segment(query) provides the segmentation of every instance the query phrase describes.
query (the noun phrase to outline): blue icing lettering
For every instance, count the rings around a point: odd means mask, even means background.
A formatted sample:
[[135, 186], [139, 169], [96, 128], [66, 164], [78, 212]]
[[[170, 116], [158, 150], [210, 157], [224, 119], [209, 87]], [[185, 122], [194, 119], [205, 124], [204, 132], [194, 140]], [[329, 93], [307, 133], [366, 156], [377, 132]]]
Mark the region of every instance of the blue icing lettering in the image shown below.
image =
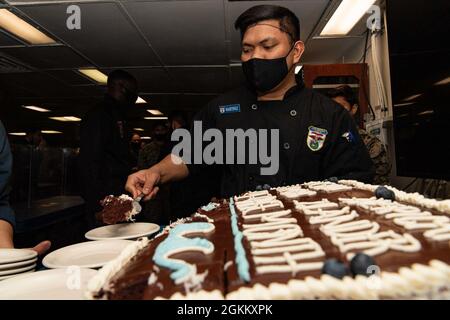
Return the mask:
[[173, 271], [170, 276], [177, 284], [184, 281], [193, 275], [196, 271], [196, 267], [180, 259], [169, 258], [170, 255], [186, 251], [200, 251], [206, 254], [212, 253], [214, 250], [214, 245], [207, 239], [198, 237], [194, 238], [188, 238], [184, 236], [186, 235], [194, 233], [201, 233], [205, 234], [213, 230], [214, 230], [214, 224], [203, 222], [193, 222], [195, 223], [180, 224], [171, 229], [166, 239], [160, 243], [156, 249], [152, 260], [159, 266], [167, 268]]
[[234, 202], [233, 198], [230, 198], [229, 206], [231, 214], [231, 225], [232, 231], [234, 238], [234, 245], [236, 253], [236, 260], [237, 270], [240, 278], [248, 283], [250, 281], [249, 264], [247, 259], [245, 250], [242, 243], [243, 235], [241, 231], [239, 230], [238, 225], [237, 215], [234, 206]]

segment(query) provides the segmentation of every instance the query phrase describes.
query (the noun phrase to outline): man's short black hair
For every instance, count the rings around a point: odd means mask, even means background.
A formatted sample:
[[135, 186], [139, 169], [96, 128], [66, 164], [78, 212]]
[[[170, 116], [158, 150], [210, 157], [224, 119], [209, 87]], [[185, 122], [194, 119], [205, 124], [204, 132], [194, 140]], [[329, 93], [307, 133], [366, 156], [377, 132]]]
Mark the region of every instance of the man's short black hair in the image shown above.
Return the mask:
[[235, 28], [240, 30], [242, 39], [248, 27], [249, 27], [261, 21], [268, 20], [278, 20], [280, 25], [280, 29], [288, 34], [293, 42], [300, 41], [300, 23], [298, 17], [293, 12], [286, 8], [274, 5], [258, 5], [250, 8], [241, 14], [237, 19], [235, 23]]
[[128, 81], [136, 84], [137, 82], [134, 76], [127, 72], [123, 70], [118, 69], [111, 72], [108, 76], [107, 85], [108, 87], [112, 87], [116, 82], [121, 80], [126, 81]]
[[331, 98], [342, 97], [352, 106], [353, 106], [358, 103], [358, 99], [357, 99], [353, 90], [350, 86], [346, 85], [343, 85], [330, 90], [329, 90], [327, 95]]

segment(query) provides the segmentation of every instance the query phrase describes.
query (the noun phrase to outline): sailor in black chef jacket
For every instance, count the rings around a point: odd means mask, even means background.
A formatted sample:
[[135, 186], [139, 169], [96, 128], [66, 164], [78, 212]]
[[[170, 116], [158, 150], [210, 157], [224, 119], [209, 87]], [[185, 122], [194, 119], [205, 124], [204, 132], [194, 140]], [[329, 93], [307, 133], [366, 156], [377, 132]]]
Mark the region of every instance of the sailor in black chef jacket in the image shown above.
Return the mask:
[[[337, 177], [339, 179], [353, 179], [365, 182], [371, 182], [374, 172], [373, 165], [366, 148], [360, 138], [352, 117], [346, 110], [330, 99], [314, 91], [304, 87], [301, 80], [297, 82], [294, 70], [304, 51], [304, 45], [300, 40], [300, 24], [298, 18], [289, 9], [271, 5], [260, 5], [248, 9], [236, 20], [235, 27], [241, 31], [242, 39], [242, 51], [241, 56], [243, 72], [247, 81], [246, 85], [216, 98], [197, 114], [195, 120], [200, 121], [203, 131], [213, 128], [225, 133], [226, 129], [258, 129], [279, 130], [279, 141], [269, 141], [269, 143], [278, 143], [279, 163], [277, 171], [270, 175], [261, 174], [262, 164], [220, 164], [208, 165], [190, 164], [170, 155], [154, 166], [129, 176], [126, 188], [135, 198], [143, 192], [149, 200], [157, 193], [159, 184], [181, 179], [189, 175], [207, 176], [202, 187], [214, 190], [209, 183], [216, 181], [219, 197], [227, 197], [248, 191]], [[245, 150], [237, 150], [235, 145], [235, 152], [245, 152], [250, 147], [247, 142]]]

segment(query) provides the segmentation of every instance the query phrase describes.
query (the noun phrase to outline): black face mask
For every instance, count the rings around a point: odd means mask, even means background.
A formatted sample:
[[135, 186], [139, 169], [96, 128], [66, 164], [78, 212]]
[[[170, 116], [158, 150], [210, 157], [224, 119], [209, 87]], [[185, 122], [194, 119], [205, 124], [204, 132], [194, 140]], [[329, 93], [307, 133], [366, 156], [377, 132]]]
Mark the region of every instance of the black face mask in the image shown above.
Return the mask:
[[287, 65], [286, 58], [295, 46], [292, 46], [287, 55], [283, 57], [274, 59], [264, 59], [254, 58], [242, 63], [243, 71], [247, 81], [256, 91], [264, 93], [271, 90], [281, 83], [285, 77], [286, 77], [290, 70]]

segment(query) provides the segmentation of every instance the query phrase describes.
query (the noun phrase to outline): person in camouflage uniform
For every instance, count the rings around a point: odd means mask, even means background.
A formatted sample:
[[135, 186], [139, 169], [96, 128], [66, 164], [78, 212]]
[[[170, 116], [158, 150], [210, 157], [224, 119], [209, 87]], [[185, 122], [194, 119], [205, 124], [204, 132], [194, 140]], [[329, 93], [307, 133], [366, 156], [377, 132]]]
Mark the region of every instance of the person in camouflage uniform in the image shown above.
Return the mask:
[[[386, 148], [377, 137], [369, 133], [365, 129], [357, 127], [360, 135], [368, 150], [371, 158], [374, 163], [376, 172], [375, 171], [374, 184], [381, 185], [385, 185], [389, 184], [389, 176], [391, 169], [390, 160]], [[338, 103], [348, 111], [351, 113], [355, 120], [359, 118], [359, 110], [357, 100], [351, 87], [347, 85], [343, 85], [329, 91], [328, 96]], [[356, 121], [357, 125], [359, 121]]]
[[379, 139], [375, 136], [369, 133], [364, 129], [358, 128], [359, 133], [369, 152], [371, 158], [375, 165], [375, 169], [374, 184], [381, 185], [388, 185], [390, 181], [389, 180], [389, 175], [391, 170], [391, 166], [387, 152], [386, 148]]

